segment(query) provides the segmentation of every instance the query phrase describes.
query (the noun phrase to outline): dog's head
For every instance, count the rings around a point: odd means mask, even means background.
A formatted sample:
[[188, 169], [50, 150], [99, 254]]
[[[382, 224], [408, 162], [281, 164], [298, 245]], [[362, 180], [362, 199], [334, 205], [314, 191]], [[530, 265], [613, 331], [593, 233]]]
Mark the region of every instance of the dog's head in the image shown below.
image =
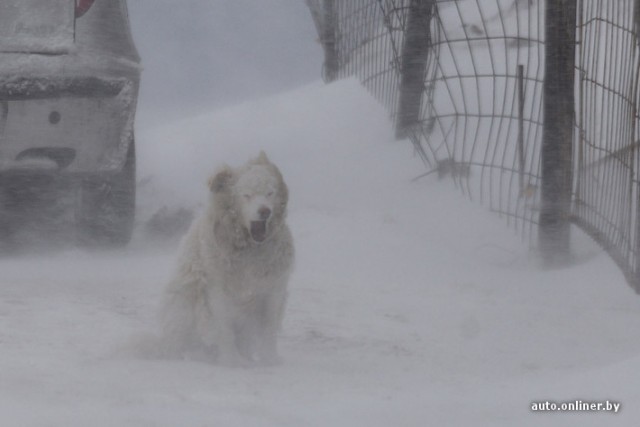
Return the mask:
[[242, 167], [235, 170], [227, 166], [223, 167], [209, 182], [209, 187], [214, 194], [214, 198], [221, 200], [225, 203], [218, 203], [216, 209], [225, 210], [224, 215], [233, 220], [234, 227], [241, 226], [244, 235], [254, 243], [263, 243], [283, 221], [286, 215], [286, 208], [288, 200], [288, 190], [280, 172], [276, 166], [270, 162], [265, 153], [261, 152], [259, 156]]

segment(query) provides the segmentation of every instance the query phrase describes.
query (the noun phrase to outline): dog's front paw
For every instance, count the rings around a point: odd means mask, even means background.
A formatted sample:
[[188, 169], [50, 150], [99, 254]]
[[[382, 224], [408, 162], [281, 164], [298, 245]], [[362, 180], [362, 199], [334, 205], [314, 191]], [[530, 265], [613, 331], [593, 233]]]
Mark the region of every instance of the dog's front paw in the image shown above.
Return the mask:
[[220, 354], [217, 359], [217, 363], [218, 365], [230, 368], [248, 368], [256, 365], [250, 360], [249, 360], [237, 353], [233, 354]]
[[275, 366], [283, 364], [283, 360], [277, 353], [269, 352], [268, 353], [260, 355], [259, 362], [260, 366]]
[[265, 359], [260, 360], [260, 365], [265, 367], [269, 367], [282, 365], [283, 361], [283, 359], [279, 356], [274, 356], [276, 357], [272, 357]]

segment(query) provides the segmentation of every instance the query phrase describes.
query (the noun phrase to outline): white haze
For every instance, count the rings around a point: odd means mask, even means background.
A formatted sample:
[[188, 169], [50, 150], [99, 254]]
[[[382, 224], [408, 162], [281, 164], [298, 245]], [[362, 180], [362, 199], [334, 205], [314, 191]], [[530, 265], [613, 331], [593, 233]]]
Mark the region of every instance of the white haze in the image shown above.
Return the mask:
[[189, 1], [167, 0], [129, 0], [129, 8], [134, 36], [141, 55], [144, 68], [139, 123], [144, 126], [158, 120], [183, 117], [210, 109], [261, 97], [317, 80], [321, 72], [322, 53], [311, 17], [303, 0], [199, 0]]

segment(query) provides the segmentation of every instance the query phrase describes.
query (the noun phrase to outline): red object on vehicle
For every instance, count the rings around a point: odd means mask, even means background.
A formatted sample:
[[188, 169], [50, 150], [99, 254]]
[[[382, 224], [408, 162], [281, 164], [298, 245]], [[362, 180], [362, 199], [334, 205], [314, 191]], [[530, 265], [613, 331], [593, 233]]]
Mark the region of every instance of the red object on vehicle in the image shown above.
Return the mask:
[[90, 8], [94, 2], [96, 0], [76, 0], [75, 16], [78, 18], [85, 14]]

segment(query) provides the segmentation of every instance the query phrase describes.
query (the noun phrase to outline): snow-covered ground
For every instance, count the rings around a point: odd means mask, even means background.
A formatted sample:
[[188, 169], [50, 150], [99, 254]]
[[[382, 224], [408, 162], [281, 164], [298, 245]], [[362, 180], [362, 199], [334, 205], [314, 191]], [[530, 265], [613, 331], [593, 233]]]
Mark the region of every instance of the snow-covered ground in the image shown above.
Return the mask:
[[[560, 271], [540, 271], [527, 246], [498, 217], [463, 198], [450, 182], [431, 176], [411, 184], [411, 179], [424, 171], [407, 142], [396, 142], [385, 112], [353, 79], [326, 86], [318, 83], [293, 92], [138, 132], [140, 222], [131, 247], [119, 252], [85, 252], [69, 247], [0, 260], [0, 417], [2, 426], [492, 426], [635, 425], [640, 417], [640, 298], [634, 295], [613, 262], [587, 239], [576, 233], [576, 265]], [[162, 207], [198, 209], [207, 196], [205, 179], [223, 161], [236, 166], [262, 149], [279, 165], [291, 190], [289, 220], [297, 244], [297, 259], [281, 341], [282, 366], [266, 368], [230, 369], [190, 360], [148, 360], [131, 351], [139, 337], [153, 331], [159, 299], [173, 267], [177, 242], [150, 237], [144, 223]], [[533, 401], [572, 402], [577, 400], [620, 402], [621, 413], [533, 413], [530, 408]]]

